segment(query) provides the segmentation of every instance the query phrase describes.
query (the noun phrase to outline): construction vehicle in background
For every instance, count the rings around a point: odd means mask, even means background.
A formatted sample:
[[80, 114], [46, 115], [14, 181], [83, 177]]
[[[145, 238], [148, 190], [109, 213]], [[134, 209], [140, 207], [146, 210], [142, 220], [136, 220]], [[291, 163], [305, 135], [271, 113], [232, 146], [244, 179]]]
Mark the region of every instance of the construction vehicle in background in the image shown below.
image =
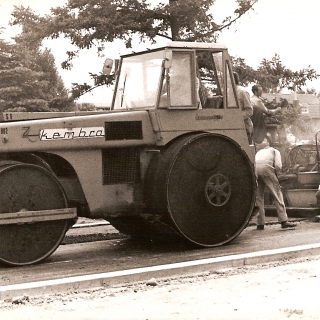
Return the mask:
[[320, 167], [319, 144], [319, 135], [320, 131], [315, 132], [315, 142], [292, 145], [282, 148], [278, 148], [281, 152], [283, 160], [283, 171], [279, 178], [280, 184], [282, 188], [285, 202], [289, 216], [308, 218], [319, 215], [320, 213], [320, 202], [318, 190], [320, 190]]
[[41, 261], [54, 252], [64, 238], [65, 234], [79, 216], [94, 219], [105, 219], [121, 232], [132, 236], [168, 239], [176, 237], [184, 239], [198, 246], [212, 247], [224, 244], [238, 236], [247, 225], [255, 203], [254, 147], [249, 144], [234, 82], [230, 57], [225, 46], [218, 44], [171, 42], [167, 46], [122, 56], [119, 62], [111, 110], [106, 112], [34, 113], [16, 113], [4, 112], [0, 128], [1, 139], [0, 162], [0, 261], [13, 266], [27, 265]]
[[[320, 214], [320, 202], [318, 189], [320, 189], [320, 171], [319, 132], [317, 123], [310, 127], [308, 132], [310, 140], [297, 143], [288, 142], [286, 130], [280, 118], [272, 117], [266, 117], [266, 126], [267, 138], [272, 146], [278, 149], [281, 154], [283, 167], [281, 172], [278, 177], [283, 193], [288, 216], [298, 218], [309, 218], [314, 217]], [[286, 99], [280, 99], [280, 103], [276, 103], [275, 98], [272, 103], [264, 101], [267, 108], [273, 109], [279, 106], [286, 111], [290, 111], [290, 108], [299, 108], [299, 102], [296, 96], [291, 105]], [[273, 199], [266, 188], [265, 195], [265, 206], [268, 212], [275, 211], [273, 204]]]

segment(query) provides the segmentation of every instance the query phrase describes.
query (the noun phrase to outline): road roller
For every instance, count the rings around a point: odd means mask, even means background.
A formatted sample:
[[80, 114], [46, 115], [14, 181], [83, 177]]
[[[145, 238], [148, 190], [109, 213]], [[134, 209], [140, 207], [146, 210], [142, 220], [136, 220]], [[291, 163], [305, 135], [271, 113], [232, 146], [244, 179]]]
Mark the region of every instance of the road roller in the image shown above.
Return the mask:
[[116, 62], [114, 93], [110, 110], [98, 112], [36, 113], [3, 112], [0, 127], [1, 140], [0, 159], [0, 262], [12, 266], [20, 266], [38, 263], [52, 254], [63, 240], [66, 233], [79, 217], [94, 219], [105, 219], [121, 232], [130, 236], [172, 241], [185, 241], [200, 247], [213, 247], [225, 244], [237, 237], [247, 225], [255, 203], [254, 147], [248, 139], [241, 109], [237, 96], [230, 57], [226, 46], [214, 43], [170, 42], [164, 46], [124, 55]]

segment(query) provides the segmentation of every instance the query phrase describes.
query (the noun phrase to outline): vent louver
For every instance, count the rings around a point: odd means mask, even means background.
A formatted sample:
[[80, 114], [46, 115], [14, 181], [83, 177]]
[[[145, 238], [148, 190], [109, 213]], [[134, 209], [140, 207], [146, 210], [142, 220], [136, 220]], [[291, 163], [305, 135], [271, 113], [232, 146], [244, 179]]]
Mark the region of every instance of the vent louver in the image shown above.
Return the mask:
[[109, 149], [105, 149], [102, 154], [103, 158], [103, 184], [106, 185], [115, 184], [134, 183], [138, 183], [140, 180], [140, 160], [139, 156], [140, 152], [138, 148], [113, 148]]
[[106, 122], [105, 125], [105, 139], [106, 141], [115, 140], [140, 140], [143, 138], [142, 135], [142, 122], [140, 121], [114, 121], [112, 122]]

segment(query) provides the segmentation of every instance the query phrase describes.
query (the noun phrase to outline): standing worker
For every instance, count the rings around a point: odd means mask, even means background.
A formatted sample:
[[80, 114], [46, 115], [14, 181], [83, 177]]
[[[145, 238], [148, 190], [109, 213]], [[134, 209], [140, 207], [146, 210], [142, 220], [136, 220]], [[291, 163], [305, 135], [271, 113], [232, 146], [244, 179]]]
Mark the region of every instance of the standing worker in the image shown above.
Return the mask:
[[256, 203], [259, 208], [259, 212], [257, 218], [257, 230], [264, 230], [265, 219], [264, 198], [264, 194], [265, 186], [267, 186], [271, 193], [274, 199], [276, 210], [277, 210], [278, 218], [282, 228], [289, 228], [294, 227], [297, 225], [288, 222], [288, 218], [281, 189], [277, 175], [282, 168], [282, 164], [280, 152], [276, 149], [269, 146], [267, 139], [263, 139], [262, 145], [264, 148], [258, 151], [255, 156], [255, 166], [258, 187], [257, 190], [257, 194]]
[[239, 75], [235, 72], [232, 74], [234, 75], [235, 83], [237, 87], [237, 93], [238, 99], [240, 103], [240, 108], [241, 108], [244, 121], [247, 134], [250, 145], [252, 142], [253, 124], [251, 118], [253, 114], [253, 108], [250, 100], [250, 96], [248, 92], [243, 88], [239, 86]]
[[262, 92], [262, 87], [259, 85], [253, 85], [252, 88], [253, 95], [251, 98], [251, 102], [253, 106], [253, 114], [251, 118], [253, 123], [253, 131], [252, 138], [254, 142], [258, 144], [262, 143], [262, 142], [266, 136], [267, 132], [267, 130], [265, 122], [265, 116], [268, 115], [274, 115], [281, 111], [281, 108], [279, 107], [273, 110], [268, 109], [264, 104], [261, 98]]

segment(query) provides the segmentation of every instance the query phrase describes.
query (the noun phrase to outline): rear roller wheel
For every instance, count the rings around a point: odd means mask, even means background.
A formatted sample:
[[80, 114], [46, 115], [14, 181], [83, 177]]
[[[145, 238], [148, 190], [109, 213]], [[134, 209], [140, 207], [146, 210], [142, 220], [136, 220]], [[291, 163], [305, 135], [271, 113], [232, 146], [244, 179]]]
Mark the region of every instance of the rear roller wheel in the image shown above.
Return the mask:
[[[65, 194], [57, 179], [47, 170], [38, 166], [27, 164], [17, 163], [0, 166], [0, 220], [1, 214], [28, 211], [33, 211], [50, 210], [67, 208], [67, 202]], [[43, 260], [55, 251], [63, 239], [70, 225], [70, 221], [66, 220], [55, 220], [51, 221], [40, 221], [29, 223], [24, 223], [0, 224], [0, 261], [11, 266], [16, 266], [32, 264]]]
[[253, 167], [247, 155], [236, 142], [224, 136], [209, 134], [199, 134], [185, 137], [175, 142], [153, 160], [147, 175], [147, 186], [146, 193], [150, 210], [157, 214], [161, 214], [165, 220], [169, 221], [181, 236], [192, 242], [202, 246], [217, 246], [228, 242], [236, 237], [246, 226], [254, 205], [255, 195], [255, 180]]

